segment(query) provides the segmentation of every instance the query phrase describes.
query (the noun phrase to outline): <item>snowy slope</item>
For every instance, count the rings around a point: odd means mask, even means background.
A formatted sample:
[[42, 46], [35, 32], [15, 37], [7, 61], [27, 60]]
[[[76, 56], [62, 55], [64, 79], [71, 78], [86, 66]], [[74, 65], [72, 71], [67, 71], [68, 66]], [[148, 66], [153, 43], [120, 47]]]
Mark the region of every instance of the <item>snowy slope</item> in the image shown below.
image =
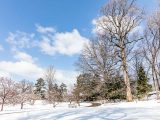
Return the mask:
[[90, 104], [86, 103], [82, 104], [82, 106], [77, 108], [68, 108], [68, 103], [64, 103], [59, 105], [55, 108], [52, 108], [52, 105], [47, 105], [40, 102], [35, 102], [37, 103], [33, 106], [27, 105], [23, 107], [26, 107], [22, 110], [19, 109], [20, 106], [11, 106], [5, 107], [5, 111], [1, 112], [0, 113], [0, 120], [160, 120], [160, 103], [157, 103], [157, 101], [144, 101], [142, 102], [122, 103], [108, 104], [110, 103], [97, 107], [85, 107], [89, 105]]

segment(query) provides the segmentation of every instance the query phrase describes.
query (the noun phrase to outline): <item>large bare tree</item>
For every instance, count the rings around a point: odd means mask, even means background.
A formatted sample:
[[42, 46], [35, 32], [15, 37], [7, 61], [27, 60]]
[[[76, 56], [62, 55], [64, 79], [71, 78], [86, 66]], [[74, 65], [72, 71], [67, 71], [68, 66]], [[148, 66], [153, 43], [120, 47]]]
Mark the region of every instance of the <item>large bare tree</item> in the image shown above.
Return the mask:
[[[137, 41], [142, 39], [143, 38], [134, 37], [136, 36], [133, 37], [135, 30], [136, 32], [137, 27], [141, 22], [142, 21], [143, 11], [136, 6], [135, 0], [109, 0], [109, 1], [104, 7], [103, 6], [101, 11], [102, 13], [102, 17], [98, 18], [95, 23], [96, 23], [97, 27], [97, 31], [101, 34], [107, 37], [107, 41], [108, 39], [112, 45], [116, 47], [116, 51], [117, 55], [120, 59], [122, 67], [124, 79], [126, 87], [126, 91], [127, 101], [132, 101], [132, 95], [131, 90], [129, 77], [128, 72], [127, 57], [131, 50], [130, 47], [133, 46], [133, 43], [137, 42]], [[108, 38], [109, 36], [109, 40]]]

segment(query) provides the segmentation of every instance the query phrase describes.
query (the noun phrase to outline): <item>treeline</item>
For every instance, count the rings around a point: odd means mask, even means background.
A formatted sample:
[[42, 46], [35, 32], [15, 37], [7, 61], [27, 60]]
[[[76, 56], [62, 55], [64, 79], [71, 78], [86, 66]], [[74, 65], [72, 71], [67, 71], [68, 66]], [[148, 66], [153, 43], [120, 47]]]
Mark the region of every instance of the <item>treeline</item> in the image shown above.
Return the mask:
[[17, 81], [12, 80], [7, 78], [1, 77], [0, 80], [0, 95], [1, 111], [3, 111], [3, 108], [5, 104], [10, 105], [8, 104], [15, 105], [20, 104], [20, 107], [22, 110], [25, 103], [30, 103], [32, 106], [36, 100], [43, 100], [50, 104], [52, 104], [54, 108], [55, 106], [61, 102], [68, 101], [69, 101], [67, 96], [67, 86], [63, 83], [62, 82], [59, 86], [55, 81], [55, 68], [54, 70], [53, 66], [51, 66], [46, 70], [44, 80], [43, 78], [39, 78], [36, 82], [35, 84], [27, 80]]

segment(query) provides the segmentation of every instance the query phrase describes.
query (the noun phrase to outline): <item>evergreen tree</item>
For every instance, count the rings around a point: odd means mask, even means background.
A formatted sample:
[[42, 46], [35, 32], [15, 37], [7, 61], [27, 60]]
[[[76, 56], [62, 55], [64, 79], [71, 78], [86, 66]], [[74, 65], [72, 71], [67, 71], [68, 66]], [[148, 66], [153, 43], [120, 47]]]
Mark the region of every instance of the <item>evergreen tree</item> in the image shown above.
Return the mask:
[[45, 83], [43, 79], [41, 78], [40, 77], [37, 81], [37, 82], [35, 85], [34, 95], [35, 94], [38, 96], [42, 99], [46, 98], [45, 97]]
[[113, 100], [119, 99], [121, 100], [126, 98], [125, 91], [125, 84], [123, 80], [123, 77], [118, 74], [117, 75], [111, 76], [110, 79], [109, 79], [102, 85], [100, 93], [101, 97], [106, 99]]
[[98, 76], [93, 75], [89, 73], [83, 73], [85, 74], [80, 74], [77, 78], [77, 86], [76, 84], [77, 89], [75, 90], [79, 90], [81, 99], [83, 99], [85, 101], [92, 101], [97, 99], [99, 92], [97, 88], [98, 84], [100, 80], [99, 81]]
[[144, 98], [147, 94], [147, 93], [151, 91], [152, 86], [149, 84], [148, 83], [148, 79], [145, 71], [144, 70], [143, 66], [141, 65], [140, 65], [137, 72], [138, 72], [137, 75], [138, 75], [137, 78], [137, 95], [138, 99]]
[[66, 92], [67, 90], [67, 88], [66, 84], [63, 83], [60, 85], [60, 89], [62, 93]]
[[60, 101], [64, 101], [65, 96], [67, 92], [67, 88], [66, 84], [62, 83], [59, 88], [60, 97]]
[[59, 89], [57, 83], [55, 83], [52, 87], [52, 91], [57, 91], [58, 93]]
[[76, 94], [78, 91], [79, 98], [85, 101], [93, 101], [101, 99], [107, 99], [111, 100], [120, 99], [125, 99], [125, 85], [122, 76], [121, 76], [118, 74], [117, 74], [110, 76], [110, 78], [105, 81], [101, 81], [100, 76], [96, 74], [97, 75], [95, 75], [88, 73], [83, 73], [85, 74], [80, 74], [77, 78], [77, 82], [75, 92]]

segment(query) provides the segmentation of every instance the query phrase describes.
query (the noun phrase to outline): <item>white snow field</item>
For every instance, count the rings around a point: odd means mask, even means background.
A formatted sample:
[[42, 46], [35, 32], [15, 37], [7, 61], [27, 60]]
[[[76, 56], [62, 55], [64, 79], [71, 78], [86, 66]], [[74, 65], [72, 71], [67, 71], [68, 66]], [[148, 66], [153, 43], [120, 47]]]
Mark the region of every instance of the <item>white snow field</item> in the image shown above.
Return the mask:
[[46, 104], [42, 104], [42, 102], [41, 101], [37, 101], [35, 105], [31, 106], [32, 105], [25, 105], [23, 110], [20, 110], [20, 106], [5, 106], [3, 112], [0, 112], [0, 120], [160, 120], [160, 105], [157, 101], [151, 100], [153, 101], [146, 101], [127, 103], [115, 103], [111, 104], [111, 103], [106, 104], [96, 107], [86, 107], [91, 104], [85, 103], [83, 103], [81, 107], [73, 108], [68, 108], [68, 103], [59, 104], [56, 108], [53, 108], [52, 105]]

